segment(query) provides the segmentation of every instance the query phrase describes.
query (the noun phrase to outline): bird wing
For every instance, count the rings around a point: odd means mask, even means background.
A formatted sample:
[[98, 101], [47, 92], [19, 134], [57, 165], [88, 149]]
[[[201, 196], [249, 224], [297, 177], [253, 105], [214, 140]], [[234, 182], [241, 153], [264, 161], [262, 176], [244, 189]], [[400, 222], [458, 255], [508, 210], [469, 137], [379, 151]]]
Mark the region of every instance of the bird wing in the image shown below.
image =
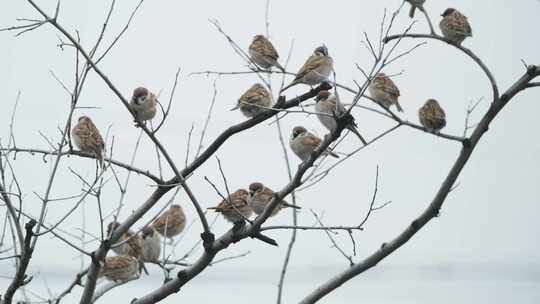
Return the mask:
[[321, 142], [321, 139], [314, 135], [310, 133], [307, 134], [300, 139], [302, 144], [307, 146], [311, 146], [315, 148], [319, 146]]
[[316, 69], [323, 64], [324, 60], [326, 60], [326, 56], [321, 56], [311, 55], [304, 64], [296, 75], [295, 80], [298, 80], [302, 78], [308, 73]]

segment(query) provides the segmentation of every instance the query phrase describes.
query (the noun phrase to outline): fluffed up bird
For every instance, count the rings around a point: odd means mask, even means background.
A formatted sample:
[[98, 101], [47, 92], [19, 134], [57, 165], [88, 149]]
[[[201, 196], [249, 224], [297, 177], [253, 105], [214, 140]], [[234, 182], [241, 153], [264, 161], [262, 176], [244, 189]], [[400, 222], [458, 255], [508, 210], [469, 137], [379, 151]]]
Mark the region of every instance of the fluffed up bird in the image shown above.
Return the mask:
[[119, 255], [117, 256], [112, 256], [106, 257], [103, 267], [101, 267], [99, 274], [100, 277], [103, 276], [112, 281], [125, 281], [129, 279], [138, 274], [138, 260], [133, 257], [125, 255]]
[[431, 132], [437, 132], [446, 126], [446, 115], [444, 111], [437, 101], [433, 99], [429, 99], [419, 110], [419, 119], [422, 125]]
[[105, 166], [103, 156], [105, 145], [104, 141], [97, 128], [89, 117], [85, 116], [80, 116], [77, 123], [73, 128], [71, 134], [76, 146], [83, 152], [93, 154], [97, 160], [101, 168], [105, 169]]
[[394, 104], [399, 112], [404, 112], [398, 101], [400, 95], [400, 91], [391, 79], [382, 72], [376, 75], [372, 80], [368, 88], [370, 95], [376, 102], [380, 104], [387, 109]]
[[[323, 90], [318, 93], [316, 99], [316, 103], [315, 108], [316, 112], [321, 113], [317, 115], [320, 122], [331, 132], [335, 130], [337, 126], [337, 122], [334, 116], [339, 117], [337, 116], [343, 115], [346, 111], [342, 103], [341, 103], [336, 95], [332, 94], [329, 91]], [[353, 122], [345, 127], [356, 135], [357, 135], [364, 145], [368, 144], [364, 138], [363, 138], [357, 129], [355, 124], [356, 123]]]
[[251, 60], [259, 66], [265, 69], [270, 69], [273, 65], [284, 72], [285, 70], [278, 62], [279, 56], [276, 50], [272, 44], [265, 36], [261, 35], [255, 35], [253, 40], [249, 47], [249, 52]]
[[155, 94], [151, 92], [145, 87], [139, 87], [134, 90], [133, 95], [130, 102], [130, 106], [136, 117], [134, 121], [138, 124], [150, 120], [154, 118], [156, 114], [156, 110], [157, 100]]
[[[274, 196], [274, 191], [265, 186], [259, 182], [255, 182], [249, 185], [249, 203], [254, 213], [258, 215], [262, 214], [267, 205], [270, 203]], [[272, 211], [270, 216], [275, 216], [282, 208], [289, 207], [297, 209], [301, 209], [300, 207], [290, 204], [283, 200], [281, 200]]]
[[472, 30], [470, 25], [466, 16], [465, 16], [454, 8], [447, 8], [441, 16], [443, 17], [439, 24], [441, 30], [444, 37], [456, 44], [459, 45], [468, 37], [472, 37]]
[[255, 116], [267, 110], [266, 108], [271, 107], [271, 101], [270, 94], [266, 88], [262, 84], [256, 83], [245, 92], [239, 99], [237, 104], [232, 110], [240, 109], [240, 110], [246, 117], [250, 118]]
[[296, 75], [294, 80], [288, 85], [284, 87], [281, 91], [282, 92], [291, 87], [297, 84], [301, 83], [309, 85], [314, 86], [328, 80], [328, 78], [333, 69], [333, 59], [329, 56], [327, 47], [323, 45], [324, 46], [317, 47], [314, 52], [307, 60]]
[[183, 210], [181, 206], [177, 204], [172, 204], [169, 209], [160, 215], [152, 224], [153, 228], [161, 235], [170, 239], [179, 234], [184, 230], [186, 222], [186, 218]]
[[159, 260], [161, 249], [161, 241], [158, 233], [152, 226], [148, 226], [143, 229], [141, 234], [142, 244], [142, 260], [145, 262], [155, 262]]
[[254, 212], [249, 204], [249, 193], [244, 189], [239, 189], [233, 193], [226, 199], [221, 201], [216, 207], [211, 207], [207, 209], [214, 210], [222, 214], [226, 220], [230, 222], [235, 224], [244, 222], [245, 219], [249, 219]]
[[[142, 240], [139, 235], [135, 235], [133, 231], [129, 230], [123, 234], [118, 240], [119, 243], [123, 243], [121, 245], [111, 248], [116, 254], [121, 255], [126, 255], [131, 256], [136, 258], [140, 258], [142, 254]], [[120, 226], [119, 222], [114, 221], [109, 223], [107, 227], [107, 236], [110, 237], [114, 230]]]
[[[322, 141], [319, 137], [307, 131], [304, 127], [300, 126], [293, 127], [293, 129], [289, 143], [292, 150], [302, 161], [306, 161], [310, 156], [320, 145]], [[327, 148], [323, 153], [325, 155], [329, 155], [336, 158], [339, 158], [339, 156]]]
[[409, 13], [409, 17], [412, 18], [414, 17], [415, 12], [417, 8], [421, 10], [423, 10], [423, 5], [425, 2], [425, 0], [405, 0], [405, 1], [410, 3], [411, 7]]

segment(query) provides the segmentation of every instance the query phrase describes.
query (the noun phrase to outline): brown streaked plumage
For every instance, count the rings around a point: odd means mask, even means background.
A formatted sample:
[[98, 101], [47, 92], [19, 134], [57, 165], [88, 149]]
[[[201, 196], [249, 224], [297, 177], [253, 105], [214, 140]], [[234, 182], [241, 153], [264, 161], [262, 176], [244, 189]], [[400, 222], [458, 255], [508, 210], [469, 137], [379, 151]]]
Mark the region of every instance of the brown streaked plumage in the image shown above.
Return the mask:
[[[250, 184], [249, 189], [250, 194], [249, 199], [249, 203], [255, 214], [259, 215], [263, 213], [263, 212], [266, 207], [271, 201], [274, 196], [274, 191], [259, 182], [255, 182]], [[297, 209], [302, 209], [299, 207], [288, 203], [284, 200], [276, 205], [270, 216], [275, 216], [282, 208], [289, 207]]]
[[272, 44], [265, 36], [261, 35], [255, 35], [253, 40], [249, 47], [249, 52], [251, 60], [261, 67], [265, 69], [270, 69], [273, 65], [282, 71], [286, 71], [278, 62], [279, 56], [276, 50]]
[[376, 75], [372, 80], [368, 88], [371, 96], [375, 101], [383, 106], [383, 107], [388, 108], [394, 104], [399, 112], [404, 112], [398, 101], [400, 95], [400, 91], [391, 79], [385, 74], [381, 72]]
[[468, 37], [472, 37], [472, 30], [467, 18], [467, 17], [455, 9], [453, 8], [447, 8], [441, 16], [443, 17], [439, 24], [439, 26], [442, 32], [444, 37], [456, 44], [459, 45]]
[[180, 233], [184, 230], [186, 222], [186, 218], [183, 210], [181, 206], [177, 204], [172, 204], [169, 209], [159, 216], [152, 224], [153, 228], [161, 235], [168, 238], [172, 238]]
[[222, 214], [226, 220], [233, 223], [242, 222], [246, 219], [249, 219], [254, 212], [249, 204], [249, 193], [244, 189], [239, 189], [231, 194], [226, 200], [222, 200], [216, 207], [211, 207], [207, 209], [214, 210]]
[[[289, 143], [292, 150], [302, 161], [306, 161], [310, 157], [314, 150], [318, 148], [322, 141], [319, 137], [307, 131], [308, 130], [301, 126], [297, 126], [293, 128], [293, 129]], [[331, 156], [336, 158], [340, 157], [329, 149], [327, 149], [321, 154]]]
[[80, 116], [77, 123], [73, 128], [71, 134], [75, 144], [82, 152], [89, 153], [95, 156], [99, 163], [101, 168], [105, 168], [103, 157], [103, 153], [105, 148], [105, 144], [102, 137], [99, 132], [99, 131], [90, 118], [86, 116]]
[[425, 2], [425, 0], [404, 0], [412, 5], [411, 6], [409, 13], [409, 17], [412, 18], [414, 17], [415, 12], [416, 8], [423, 10], [423, 5]]
[[429, 99], [419, 110], [419, 119], [421, 123], [424, 127], [430, 131], [434, 132], [435, 131], [439, 131], [446, 126], [446, 115], [444, 111], [437, 101], [433, 99]]
[[306, 84], [312, 86], [316, 85], [328, 80], [328, 78], [333, 70], [333, 59], [328, 54], [328, 49], [324, 46], [320, 46], [314, 50], [314, 52], [307, 60], [297, 73], [294, 80], [288, 85], [284, 87], [281, 91], [282, 92], [291, 87], [297, 84], [301, 83]]
[[114, 281], [124, 281], [129, 279], [134, 276], [138, 274], [138, 262], [136, 258], [130, 256], [124, 255], [114, 256], [106, 257], [103, 267], [100, 268], [99, 276], [104, 276], [108, 279]]
[[240, 109], [240, 110], [246, 117], [250, 118], [255, 116], [267, 110], [266, 108], [271, 107], [271, 101], [270, 94], [266, 88], [262, 84], [256, 83], [251, 87], [240, 97], [236, 106], [232, 110]]

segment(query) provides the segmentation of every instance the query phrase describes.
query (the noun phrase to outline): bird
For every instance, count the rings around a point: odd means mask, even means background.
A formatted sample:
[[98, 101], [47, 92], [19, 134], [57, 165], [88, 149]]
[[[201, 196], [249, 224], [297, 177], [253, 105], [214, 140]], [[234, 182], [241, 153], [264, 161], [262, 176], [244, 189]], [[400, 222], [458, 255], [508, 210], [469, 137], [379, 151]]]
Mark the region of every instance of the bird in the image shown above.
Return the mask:
[[105, 147], [104, 141], [97, 128], [89, 117], [85, 116], [80, 116], [77, 123], [73, 128], [71, 134], [76, 146], [83, 152], [91, 154], [96, 158], [101, 168], [105, 169], [103, 155]]
[[[308, 160], [310, 156], [319, 145], [321, 144], [322, 140], [315, 135], [307, 131], [303, 126], [297, 126], [293, 128], [291, 137], [289, 143], [291, 148], [296, 155], [303, 161]], [[339, 156], [327, 148], [322, 154], [333, 156], [331, 157], [339, 158]]]
[[[317, 116], [322, 125], [332, 132], [336, 129], [337, 125], [336, 117], [347, 113], [343, 105], [339, 100], [338, 96], [330, 93], [329, 91], [324, 90], [320, 91], [315, 99], [316, 101], [315, 110], [319, 113]], [[362, 136], [357, 129], [354, 121], [345, 127], [356, 135], [357, 135], [364, 145], [368, 144]]]
[[[139, 260], [139, 266], [148, 276], [148, 272], [143, 262], [143, 242], [142, 237], [130, 230], [126, 231], [118, 240], [119, 245], [111, 248], [117, 255], [124, 255], [131, 256]], [[120, 222], [114, 221], [109, 223], [107, 227], [107, 236], [110, 237], [115, 229], [116, 229], [120, 226]]]
[[237, 104], [231, 111], [238, 109], [247, 117], [250, 118], [255, 116], [267, 110], [266, 108], [271, 107], [271, 101], [270, 94], [266, 88], [262, 85], [260, 83], [256, 83], [247, 90], [238, 100]]
[[323, 45], [316, 48], [311, 56], [307, 60], [296, 75], [294, 80], [288, 85], [284, 87], [281, 91], [282, 92], [291, 87], [297, 84], [301, 83], [313, 86], [328, 80], [328, 78], [333, 70], [333, 59], [328, 55], [328, 51], [327, 47]]
[[421, 123], [428, 131], [433, 132], [439, 131], [446, 126], [446, 115], [443, 109], [435, 99], [428, 99], [423, 106], [419, 109], [418, 113], [419, 115], [419, 119]]
[[[265, 208], [275, 195], [274, 191], [259, 182], [254, 182], [249, 185], [249, 203], [255, 214], [258, 215], [262, 214]], [[272, 212], [271, 212], [270, 216], [275, 216], [282, 208], [288, 207], [297, 209], [301, 209], [300, 207], [290, 204], [283, 200], [281, 200], [276, 206]]]
[[135, 121], [138, 125], [141, 121], [142, 122], [150, 120], [154, 118], [156, 114], [156, 110], [157, 100], [155, 94], [151, 92], [145, 87], [137, 87], [134, 91], [130, 103], [130, 107], [135, 115]]
[[384, 73], [380, 72], [373, 78], [368, 88], [371, 96], [376, 102], [380, 104], [384, 107], [388, 109], [392, 105], [396, 105], [396, 107], [399, 112], [404, 112], [398, 101], [400, 95], [400, 91], [391, 79], [387, 76]]
[[161, 249], [161, 243], [159, 235], [157, 231], [151, 226], [148, 226], [143, 228], [141, 235], [142, 243], [142, 260], [145, 262], [154, 262], [158, 261], [160, 255]]
[[412, 18], [414, 18], [414, 16], [416, 9], [417, 8], [421, 10], [423, 10], [423, 5], [425, 2], [425, 0], [404, 0], [412, 5], [411, 6], [409, 13], [409, 17]]
[[99, 274], [100, 278], [103, 276], [112, 281], [125, 281], [129, 279], [138, 274], [138, 260], [133, 257], [125, 255], [119, 255], [117, 256], [110, 256], [105, 258], [104, 264], [101, 268]]
[[244, 189], [238, 189], [233, 193], [229, 195], [227, 199], [222, 200], [216, 207], [211, 207], [207, 209], [214, 210], [222, 214], [226, 220], [236, 225], [238, 223], [243, 223], [245, 219], [249, 219], [253, 213], [253, 211], [249, 203], [249, 192]]
[[448, 8], [440, 15], [443, 17], [439, 24], [439, 26], [442, 32], [443, 36], [455, 44], [460, 45], [468, 37], [472, 37], [472, 30], [470, 25], [466, 16], [465, 16], [454, 8]]
[[249, 48], [250, 59], [259, 66], [265, 69], [270, 69], [273, 65], [284, 72], [285, 70], [278, 62], [279, 56], [276, 50], [272, 44], [265, 36], [261, 35], [255, 35]]
[[169, 209], [160, 215], [152, 224], [153, 228], [161, 235], [167, 238], [171, 239], [175, 236], [179, 234], [184, 230], [186, 222], [186, 218], [183, 210], [181, 206], [177, 204], [172, 204]]

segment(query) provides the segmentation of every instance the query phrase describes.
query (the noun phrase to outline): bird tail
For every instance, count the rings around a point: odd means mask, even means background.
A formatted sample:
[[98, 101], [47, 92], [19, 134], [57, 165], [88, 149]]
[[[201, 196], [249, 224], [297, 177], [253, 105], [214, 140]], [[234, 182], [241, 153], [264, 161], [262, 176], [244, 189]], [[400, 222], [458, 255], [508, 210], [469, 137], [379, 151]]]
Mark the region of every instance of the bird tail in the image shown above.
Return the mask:
[[362, 142], [365, 145], [367, 145], [367, 141], [364, 139], [357, 129], [357, 128], [351, 125], [348, 125], [347, 128], [349, 130], [355, 134]]
[[299, 83], [295, 80], [288, 85], [283, 88], [280, 92], [281, 93], [293, 86]]
[[399, 102], [396, 101], [395, 105], [396, 105], [397, 110], [400, 112], [404, 112], [402, 108], [399, 103]]
[[339, 158], [339, 155], [333, 152], [329, 149], [327, 149], [325, 153], [326, 154], [335, 158]]
[[294, 205], [284, 202], [282, 205], [282, 206], [296, 209], [301, 209], [301, 207]]
[[416, 6], [411, 4], [411, 7], [409, 11], [409, 16], [410, 18], [414, 18], [414, 15], [416, 10]]
[[103, 152], [101, 151], [97, 151], [96, 154], [96, 158], [99, 164], [99, 166], [104, 172], [106, 169], [105, 163], [104, 161]]
[[283, 72], [285, 72], [285, 68], [282, 66], [276, 61], [275, 64], [276, 67]]
[[147, 275], [149, 275], [149, 273], [147, 269], [144, 264], [144, 263], [140, 258], [139, 261], [139, 271], [140, 273], [143, 272]]

